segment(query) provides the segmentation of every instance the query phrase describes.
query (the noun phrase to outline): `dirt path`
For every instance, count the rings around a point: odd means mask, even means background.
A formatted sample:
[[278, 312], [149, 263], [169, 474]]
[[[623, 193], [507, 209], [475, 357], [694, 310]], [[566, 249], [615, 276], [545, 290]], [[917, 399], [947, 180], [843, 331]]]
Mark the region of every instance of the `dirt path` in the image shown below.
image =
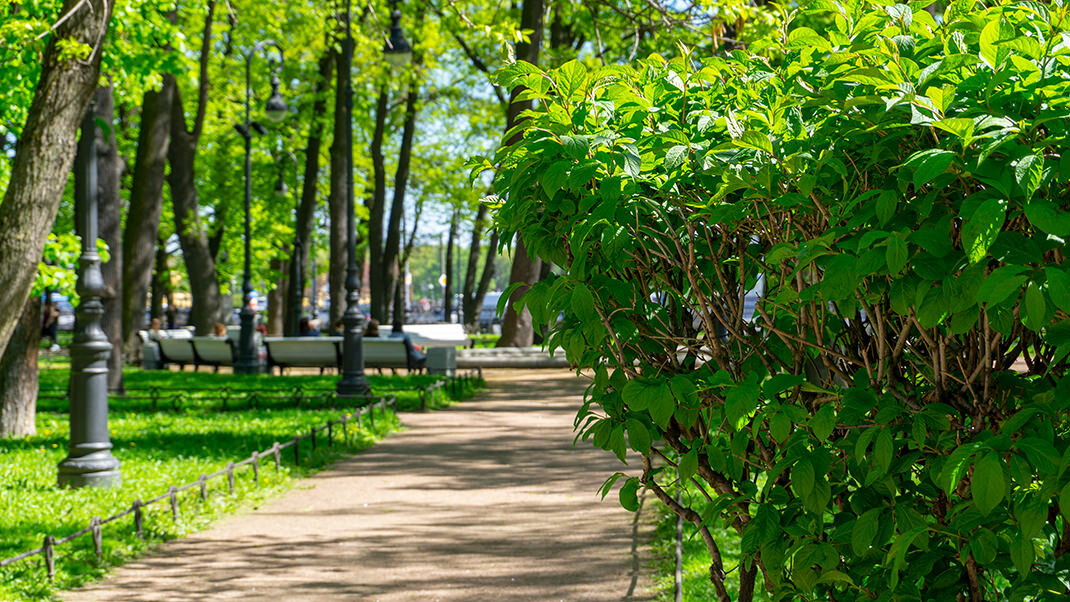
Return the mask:
[[480, 398], [444, 411], [402, 416], [408, 430], [307, 480], [304, 486], [249, 513], [225, 519], [207, 531], [162, 545], [152, 555], [123, 567], [104, 582], [65, 595], [68, 602], [96, 600], [151, 601], [252, 600], [535, 600], [647, 600], [645, 546], [649, 538], [648, 524], [620, 508], [613, 493], [602, 503], [595, 492], [601, 481], [619, 467], [614, 457], [583, 443], [572, 448], [572, 421], [585, 383], [564, 371], [488, 371], [489, 388]]

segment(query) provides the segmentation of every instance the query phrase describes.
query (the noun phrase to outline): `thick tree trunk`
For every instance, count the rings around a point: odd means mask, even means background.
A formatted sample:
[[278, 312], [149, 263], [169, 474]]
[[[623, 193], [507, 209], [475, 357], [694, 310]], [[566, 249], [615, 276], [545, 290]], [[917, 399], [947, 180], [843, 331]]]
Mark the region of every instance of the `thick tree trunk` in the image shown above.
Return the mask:
[[183, 106], [180, 93], [176, 88], [172, 105], [171, 134], [168, 157], [171, 169], [168, 180], [174, 212], [175, 225], [186, 266], [192, 300], [190, 323], [195, 326], [198, 335], [210, 335], [215, 322], [220, 320], [222, 308], [221, 290], [217, 278], [215, 260], [210, 248], [206, 226], [199, 213], [199, 202], [196, 187], [195, 164], [197, 141], [186, 128]]
[[[533, 331], [530, 314], [526, 309], [518, 313], [513, 308], [514, 303], [530, 286], [521, 286], [511, 297], [502, 322], [502, 335], [497, 344], [498, 347], [516, 347], [532, 345]], [[521, 30], [531, 30], [530, 43], [517, 43], [516, 58], [534, 64], [538, 63], [543, 28], [544, 0], [524, 0], [522, 7]], [[513, 266], [510, 275], [510, 285], [521, 281], [529, 285], [535, 282], [540, 270], [538, 262], [529, 257], [522, 240], [517, 237]], [[530, 100], [523, 101], [518, 99], [521, 89], [517, 88], [512, 93], [507, 113], [506, 132], [517, 124], [520, 115], [523, 111], [531, 108], [532, 104]], [[517, 141], [523, 133], [517, 132], [506, 143], [511, 144]]]
[[[16, 147], [8, 185], [0, 205], [0, 265], [4, 266], [0, 280], [0, 355], [6, 348], [30, 291], [47, 236], [51, 229], [70, 173], [75, 152], [76, 132], [99, 80], [101, 45], [111, 14], [112, 3], [101, 0], [64, 0], [60, 14], [70, 15], [51, 35], [42, 63], [42, 69], [25, 125]], [[79, 43], [94, 48], [89, 57], [60, 59], [61, 51], [60, 41]]]
[[371, 315], [381, 323], [385, 323], [388, 316], [389, 296], [390, 289], [386, 288], [386, 283], [383, 278], [390, 268], [385, 261], [383, 250], [383, 221], [385, 213], [385, 163], [382, 150], [389, 99], [386, 87], [382, 86], [376, 105], [376, 121], [369, 149], [373, 168], [373, 187], [372, 194], [366, 201], [369, 214], [368, 223], [369, 274], [370, 278]]
[[[304, 177], [300, 204], [298, 209], [295, 232], [298, 245], [291, 260], [300, 266], [308, 266], [315, 218], [320, 164], [319, 164], [324, 124], [323, 116], [326, 112], [326, 93], [329, 88], [334, 62], [333, 53], [329, 52], [320, 59], [313, 109], [313, 121], [310, 126], [308, 140], [306, 145]], [[305, 282], [310, 278], [307, 270], [302, 270], [301, 280], [290, 279], [288, 288], [287, 305], [295, 298], [299, 305], [304, 297]], [[324, 325], [325, 332], [330, 325]]]
[[451, 216], [450, 225], [447, 242], [445, 260], [445, 274], [446, 278], [445, 283], [443, 312], [445, 321], [453, 323], [454, 300], [454, 296], [453, 292], [457, 276], [454, 272], [454, 256], [457, 234], [459, 216], [459, 212], [455, 209]]
[[196, 185], [195, 162], [199, 139], [204, 125], [208, 88], [208, 61], [211, 54], [212, 29], [215, 0], [209, 0], [203, 32], [199, 66], [197, 106], [192, 130], [187, 129], [182, 97], [177, 87], [173, 94], [171, 124], [171, 140], [168, 151], [168, 160], [171, 170], [168, 179], [174, 212], [176, 230], [184, 255], [193, 303], [189, 320], [196, 328], [198, 334], [210, 335], [215, 322], [222, 320], [223, 303], [215, 265], [215, 256], [208, 239], [208, 230], [199, 213], [199, 203]]
[[[165, 83], [159, 91], [145, 92], [141, 110], [141, 119], [126, 226], [123, 238], [122, 330], [127, 357], [136, 357], [138, 341], [136, 332], [145, 327], [144, 314], [147, 293], [150, 283], [157, 284], [153, 277], [153, 265], [163, 250], [156, 250], [163, 203], [163, 189], [170, 136], [172, 103], [175, 86], [173, 76], [164, 74]], [[153, 291], [153, 317], [162, 317], [162, 292]]]
[[473, 333], [478, 331], [478, 319], [489, 284], [495, 273], [495, 259], [497, 255], [498, 236], [496, 231], [491, 232], [485, 257], [483, 270], [477, 281], [476, 277], [482, 243], [482, 235], [486, 226], [488, 209], [481, 203], [473, 227], [471, 245], [469, 249], [467, 268], [464, 279], [462, 297], [462, 311], [465, 328], [467, 332]]
[[[524, 347], [531, 346], [534, 341], [534, 332], [531, 314], [526, 307], [520, 313], [514, 310], [516, 301], [530, 289], [530, 284], [524, 284], [516, 289], [511, 296], [502, 321], [502, 334], [495, 347]], [[510, 275], [510, 284], [515, 282], [530, 283], [537, 282], [541, 269], [541, 261], [530, 257], [522, 240], [518, 236], [514, 251], [514, 258]]]
[[[337, 71], [336, 93], [334, 101], [334, 127], [332, 144], [330, 150], [330, 184], [329, 203], [330, 224], [328, 288], [330, 297], [329, 316], [331, 327], [340, 321], [345, 310], [346, 302], [345, 281], [348, 257], [347, 244], [347, 175], [348, 163], [345, 145], [347, 124], [345, 120], [345, 94], [344, 71], [340, 67]], [[337, 51], [332, 51], [335, 56], [335, 63], [341, 65], [341, 58]]]
[[31, 296], [26, 301], [18, 319], [10, 341], [0, 360], [0, 438], [12, 438], [36, 435], [35, 424], [36, 401], [38, 390], [38, 356], [41, 331], [41, 303], [39, 297]]
[[98, 192], [99, 204], [98, 219], [99, 235], [110, 248], [110, 259], [100, 267], [106, 289], [102, 299], [104, 311], [101, 326], [113, 348], [108, 362], [109, 373], [108, 386], [109, 391], [123, 391], [122, 282], [124, 256], [122, 246], [120, 180], [122, 165], [118, 152], [115, 133], [114, 101], [111, 87], [100, 87], [96, 93], [95, 110], [97, 119], [111, 127], [97, 129], [96, 149], [98, 172]]

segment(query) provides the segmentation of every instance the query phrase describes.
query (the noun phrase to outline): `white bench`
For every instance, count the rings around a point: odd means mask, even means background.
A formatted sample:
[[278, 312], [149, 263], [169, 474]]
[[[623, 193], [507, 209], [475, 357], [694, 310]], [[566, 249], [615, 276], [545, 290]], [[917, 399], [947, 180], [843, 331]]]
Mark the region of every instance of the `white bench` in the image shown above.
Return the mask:
[[422, 347], [469, 347], [474, 343], [467, 335], [462, 324], [450, 323], [438, 323], [434, 324], [413, 324], [403, 325], [403, 332], [409, 335], [413, 343]]
[[193, 347], [192, 341], [192, 337], [187, 338], [165, 338], [158, 341], [161, 359], [165, 363], [175, 363], [179, 365], [179, 369], [183, 371], [185, 364], [192, 364], [196, 365], [196, 358]]
[[214, 367], [217, 373], [220, 366], [233, 366], [237, 358], [237, 350], [234, 341], [225, 337], [194, 337], [191, 341], [194, 350], [195, 372], [201, 364]]
[[308, 367], [319, 368], [322, 375], [325, 368], [341, 369], [341, 349], [342, 337], [268, 337], [263, 340], [267, 348], [269, 367], [278, 365], [280, 376], [285, 368], [294, 367]]

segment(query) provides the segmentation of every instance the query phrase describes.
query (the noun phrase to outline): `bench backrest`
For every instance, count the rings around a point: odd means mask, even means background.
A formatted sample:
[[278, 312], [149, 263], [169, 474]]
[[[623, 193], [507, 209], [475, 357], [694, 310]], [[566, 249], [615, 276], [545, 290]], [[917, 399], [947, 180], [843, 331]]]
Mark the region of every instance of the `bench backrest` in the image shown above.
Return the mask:
[[440, 324], [412, 324], [403, 326], [403, 332], [409, 335], [411, 340], [416, 344], [422, 346], [465, 346], [471, 343], [462, 324], [450, 323]]
[[215, 337], [193, 337], [192, 342], [199, 360], [205, 364], [231, 365], [235, 362], [236, 356], [235, 346], [230, 339]]
[[277, 365], [286, 366], [313, 367], [330, 367], [339, 365], [339, 346], [342, 341], [342, 337], [266, 337], [264, 340], [271, 362]]
[[408, 355], [404, 340], [400, 338], [383, 338], [363, 337], [363, 358], [366, 367], [385, 368], [408, 368]]
[[167, 360], [178, 362], [193, 363], [195, 360], [192, 344], [192, 338], [164, 338], [159, 341], [160, 348], [163, 355]]

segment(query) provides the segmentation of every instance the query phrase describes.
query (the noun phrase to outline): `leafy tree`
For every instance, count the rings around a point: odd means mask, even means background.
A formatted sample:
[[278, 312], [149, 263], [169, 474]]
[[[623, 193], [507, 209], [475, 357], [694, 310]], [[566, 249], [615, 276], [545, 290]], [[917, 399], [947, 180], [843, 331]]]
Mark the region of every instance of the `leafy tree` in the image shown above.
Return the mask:
[[[750, 600], [761, 585], [777, 600], [1060, 600], [1069, 595], [1070, 545], [1070, 441], [1065, 437], [1070, 399], [1070, 281], [1065, 262], [1070, 223], [1065, 191], [1070, 175], [1066, 153], [1070, 51], [1066, 3], [953, 1], [938, 20], [917, 3], [890, 5], [850, 0], [813, 4], [803, 16], [832, 24], [823, 34], [788, 17], [770, 38], [719, 58], [686, 50], [670, 61], [655, 54], [634, 66], [589, 69], [574, 61], [547, 72], [521, 61], [503, 70], [502, 82], [541, 102], [521, 140], [502, 151], [495, 186], [502, 196], [495, 218], [505, 237], [520, 234], [534, 254], [566, 269], [533, 287], [524, 299], [536, 323], [553, 323], [547, 343], [594, 377], [576, 424], [584, 438], [624, 459], [633, 452], [642, 457], [642, 472], [613, 476], [624, 480], [619, 500], [633, 510], [641, 486], [698, 529], [710, 553], [710, 576], [720, 600]], [[711, 529], [722, 524], [736, 533], [743, 558], [740, 567], [726, 567]], [[664, 489], [672, 481], [692, 483], [704, 498], [678, 504]], [[752, 315], [747, 292], [761, 291]]]

